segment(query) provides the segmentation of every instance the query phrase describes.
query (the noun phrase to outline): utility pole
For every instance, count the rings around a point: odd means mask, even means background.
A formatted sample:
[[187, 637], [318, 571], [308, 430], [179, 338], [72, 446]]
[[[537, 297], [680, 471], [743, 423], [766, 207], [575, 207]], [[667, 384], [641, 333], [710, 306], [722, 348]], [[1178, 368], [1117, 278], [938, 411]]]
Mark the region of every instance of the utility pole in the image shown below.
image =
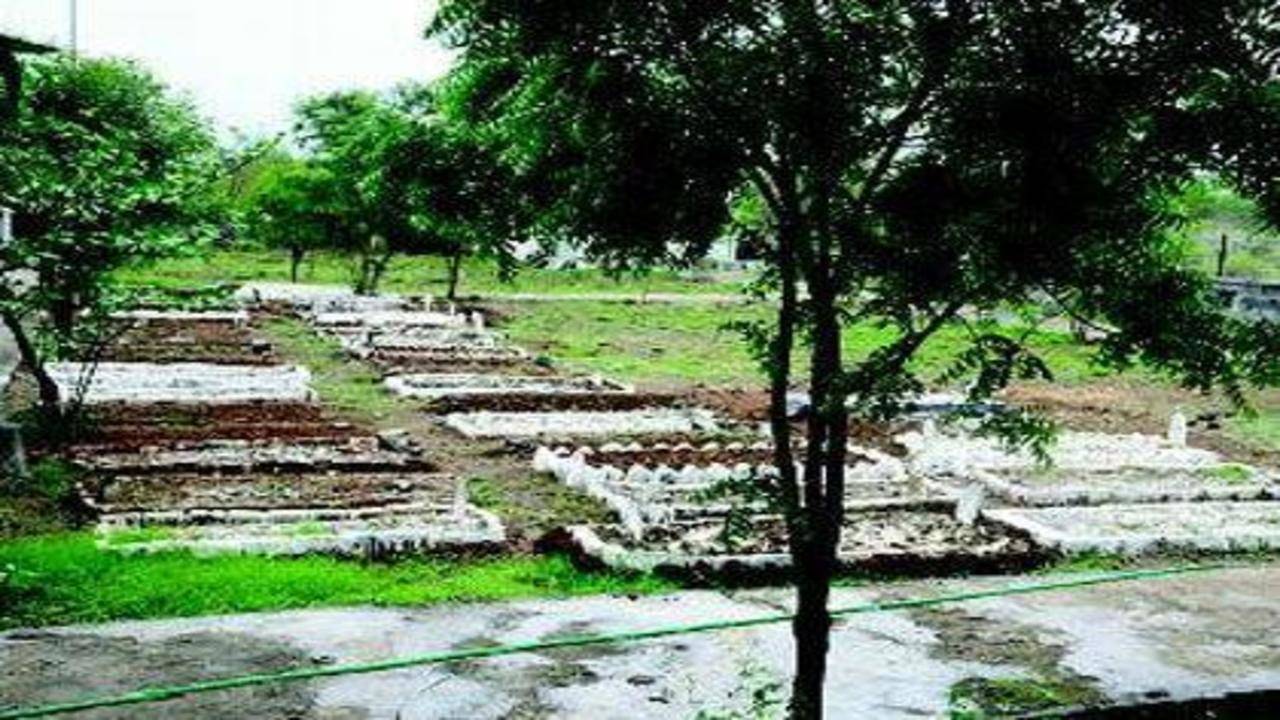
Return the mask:
[[69, 0], [70, 6], [70, 51], [73, 57], [78, 55], [78, 48], [79, 44], [78, 39], [78, 0]]

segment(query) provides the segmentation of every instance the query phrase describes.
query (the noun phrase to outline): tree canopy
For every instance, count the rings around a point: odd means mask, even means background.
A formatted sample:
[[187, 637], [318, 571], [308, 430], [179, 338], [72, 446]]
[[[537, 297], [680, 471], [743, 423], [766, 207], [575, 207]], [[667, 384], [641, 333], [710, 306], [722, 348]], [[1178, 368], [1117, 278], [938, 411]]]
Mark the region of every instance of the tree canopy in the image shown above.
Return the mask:
[[7, 283], [0, 291], [0, 310], [26, 350], [24, 360], [38, 372], [41, 363], [24, 334], [24, 321], [31, 320], [46, 351], [62, 357], [84, 350], [83, 329], [104, 312], [110, 293], [110, 272], [124, 265], [180, 252], [213, 236], [219, 208], [207, 191], [219, 167], [215, 141], [206, 124], [185, 100], [177, 98], [147, 72], [128, 62], [55, 56], [26, 63], [23, 101], [14, 119], [0, 125], [0, 203], [15, 210], [15, 243], [0, 250], [0, 271], [19, 269], [34, 272], [37, 282], [28, 284]]
[[342, 92], [310, 99], [299, 106], [297, 132], [312, 181], [325, 183], [327, 213], [312, 219], [327, 224], [330, 246], [355, 254], [359, 259], [355, 285], [361, 292], [375, 292], [378, 280], [394, 252], [447, 256], [450, 262], [449, 297], [455, 295], [461, 258], [480, 253], [508, 259], [508, 241], [515, 226], [503, 202], [510, 177], [501, 163], [494, 162], [465, 126], [447, 122], [438, 110], [435, 89], [411, 84], [386, 95], [367, 92]]
[[[677, 1], [445, 0], [432, 30], [462, 50], [450, 109], [515, 173], [530, 232], [576, 240], [596, 257], [616, 265], [645, 265], [699, 254], [731, 222], [736, 199], [755, 195], [765, 206], [771, 280], [781, 299], [775, 322], [749, 330], [771, 374], [777, 479], [765, 488], [787, 516], [799, 593], [797, 675], [791, 708], [798, 717], [819, 717], [829, 617], [825, 608], [841, 528], [850, 416], [888, 420], [932, 378], [917, 378], [909, 361], [932, 334], [951, 322], [969, 327], [971, 340], [943, 381], [965, 384], [974, 399], [992, 395], [1016, 376], [1047, 377], [1052, 370], [988, 313], [1003, 305], [1043, 303], [1109, 330], [1099, 358], [1119, 367], [1139, 360], [1168, 370], [1194, 389], [1221, 387], [1239, 401], [1246, 387], [1280, 380], [1280, 332], [1224, 313], [1207, 278], [1187, 267], [1168, 231], [1182, 221], [1172, 197], [1203, 173], [1213, 173], [1259, 204], [1269, 222], [1280, 220], [1280, 88], [1276, 76], [1280, 28], [1274, 3], [1249, 0], [1171, 3], [1136, 0], [888, 0], [881, 2], [782, 0]], [[811, 400], [801, 473], [793, 468], [793, 433], [785, 415], [792, 357], [807, 350]], [[840, 344], [843, 323], [867, 318], [897, 330], [893, 339], [865, 357], [845, 358]], [[987, 423], [1013, 441], [1046, 440], [1044, 423], [1012, 412]]]

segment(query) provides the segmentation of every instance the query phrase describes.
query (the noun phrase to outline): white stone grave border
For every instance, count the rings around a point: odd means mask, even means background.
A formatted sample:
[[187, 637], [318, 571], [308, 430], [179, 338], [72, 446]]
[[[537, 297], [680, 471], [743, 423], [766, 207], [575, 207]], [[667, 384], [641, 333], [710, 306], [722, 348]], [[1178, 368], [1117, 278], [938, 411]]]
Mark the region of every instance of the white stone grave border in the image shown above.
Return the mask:
[[[404, 554], [497, 546], [506, 542], [505, 530], [497, 515], [468, 504], [463, 515], [453, 514], [434, 521], [392, 528], [354, 528], [342, 530], [332, 535], [305, 536], [275, 535], [254, 535], [150, 541], [135, 543], [112, 543], [107, 535], [99, 534], [97, 544], [100, 549], [125, 554], [148, 554], [177, 551], [189, 551], [197, 555], [237, 554], [246, 555], [291, 556], [310, 554], [326, 554], [344, 556], [364, 556], [382, 554]], [[291, 525], [280, 525], [281, 530]]]
[[[1272, 500], [1280, 499], [1280, 485], [1273, 477], [1264, 482], [1253, 481], [1235, 485], [1205, 480], [1204, 486], [1192, 489], [1164, 490], [1157, 488], [1158, 481], [1128, 490], [1112, 488], [1086, 489], [1031, 488], [986, 471], [974, 471], [968, 478], [982, 485], [987, 492], [1005, 502], [1023, 507], [1039, 508], [1141, 504]], [[1153, 476], [1158, 475], [1162, 470], [1152, 469]], [[1187, 470], [1192, 474], [1198, 470]]]
[[[1039, 519], [1045, 513], [1051, 513], [1065, 508], [1006, 508], [983, 511], [983, 516], [1019, 529], [1029, 534], [1039, 544], [1070, 554], [1093, 552], [1112, 553], [1133, 556], [1163, 551], [1202, 551], [1225, 552], [1280, 548], [1280, 524], [1274, 532], [1232, 534], [1229, 527], [1211, 535], [1144, 533], [1127, 532], [1108, 535], [1081, 531], [1063, 531]], [[1090, 506], [1070, 509], [1102, 513], [1119, 508], [1138, 507], [1167, 512], [1179, 508], [1185, 508], [1190, 511], [1201, 511], [1208, 507], [1224, 505], [1255, 506], [1272, 506], [1280, 519], [1280, 503], [1259, 501], [1251, 502], [1139, 504], [1135, 505]]]
[[[312, 402], [318, 398], [311, 386], [311, 373], [307, 368], [295, 365], [246, 365], [203, 363], [154, 363], [102, 362], [94, 368], [83, 398], [84, 405], [105, 405], [114, 404], [137, 405], [171, 404], [178, 405], [215, 405], [263, 402]], [[86, 369], [85, 363], [52, 363], [47, 370], [57, 385], [63, 402], [70, 402], [76, 395]], [[243, 388], [209, 386], [196, 393], [201, 384], [211, 385], [209, 378], [216, 378], [223, 383], [241, 381]], [[134, 378], [134, 387], [109, 388], [112, 378]]]
[[[389, 391], [399, 396], [413, 399], [430, 400], [453, 397], [492, 396], [527, 394], [552, 397], [571, 396], [627, 395], [635, 392], [634, 386], [597, 376], [585, 377], [568, 377], [525, 375], [501, 375], [470, 373], [398, 373], [384, 378], [384, 384]], [[444, 382], [457, 381], [454, 385], [446, 384], [423, 388], [422, 383], [432, 380]]]
[[[604, 435], [621, 436], [688, 433], [702, 431], [716, 431], [719, 426], [712, 411], [701, 409], [643, 409], [611, 412], [567, 411], [528, 413], [514, 412], [484, 412], [453, 413], [445, 416], [443, 421], [446, 426], [469, 438], [495, 438]], [[557, 418], [579, 421], [572, 427], [550, 427]], [[592, 427], [589, 420], [602, 421], [607, 418], [617, 421], [611, 425]], [[635, 423], [636, 427], [618, 427], [624, 423]], [[523, 422], [527, 429], [518, 428]], [[542, 424], [541, 429], [531, 424]]]

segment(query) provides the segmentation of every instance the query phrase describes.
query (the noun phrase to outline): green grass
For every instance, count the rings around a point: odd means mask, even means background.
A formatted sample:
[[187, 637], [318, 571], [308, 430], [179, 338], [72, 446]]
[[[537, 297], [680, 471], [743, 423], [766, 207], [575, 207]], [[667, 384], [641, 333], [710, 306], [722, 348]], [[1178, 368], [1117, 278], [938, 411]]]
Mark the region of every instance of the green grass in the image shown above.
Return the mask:
[[1004, 717], [1017, 714], [1096, 703], [1104, 698], [1097, 690], [1077, 682], [1055, 679], [1013, 678], [969, 678], [956, 684], [951, 690], [952, 720], [980, 720], [984, 718]]
[[1248, 482], [1254, 478], [1254, 473], [1249, 467], [1238, 464], [1231, 463], [1208, 468], [1205, 472], [1209, 479], [1228, 485], [1234, 485]]
[[389, 423], [394, 424], [397, 417], [412, 410], [410, 405], [403, 403], [386, 391], [377, 372], [371, 366], [348, 357], [336, 340], [318, 334], [302, 321], [288, 318], [272, 320], [263, 326], [262, 330], [274, 343], [282, 356], [309, 369], [313, 377], [312, 386], [326, 405], [355, 420], [367, 421], [379, 426]]
[[1230, 419], [1227, 426], [1232, 435], [1236, 436], [1246, 443], [1255, 447], [1266, 450], [1273, 450], [1280, 449], [1280, 408], [1276, 407], [1259, 408], [1257, 413], [1250, 416], [1242, 415]]
[[[574, 301], [529, 303], [503, 306], [509, 318], [505, 327], [514, 341], [542, 355], [550, 356], [575, 370], [602, 374], [633, 382], [723, 385], [761, 387], [765, 379], [739, 332], [725, 328], [728, 323], [767, 320], [773, 309], [762, 304], [644, 304]], [[1090, 362], [1088, 349], [1079, 345], [1068, 333], [1042, 331], [1031, 334], [1030, 344], [1046, 360], [1060, 381], [1077, 382], [1104, 374]], [[959, 325], [942, 329], [922, 350], [913, 365], [927, 381], [938, 377], [968, 345], [968, 335]], [[845, 329], [845, 352], [852, 361], [896, 339], [895, 330], [864, 323]], [[797, 372], [806, 364], [803, 351], [796, 358]]]
[[[743, 273], [717, 273], [698, 271], [683, 273], [667, 270], [656, 270], [642, 276], [611, 277], [599, 269], [561, 270], [524, 268], [509, 282], [502, 281], [495, 262], [479, 259], [465, 261], [459, 292], [461, 296], [500, 293], [578, 294], [591, 293], [669, 293], [688, 294], [741, 292], [747, 279]], [[207, 257], [183, 257], [131, 268], [116, 274], [117, 279], [127, 284], [167, 289], [197, 287], [202, 285], [254, 281], [288, 282], [289, 265], [286, 253], [257, 250], [220, 250]], [[390, 262], [381, 291], [444, 295], [447, 281], [446, 265], [442, 258], [397, 256]], [[351, 282], [353, 264], [350, 259], [334, 253], [316, 253], [303, 264], [300, 282], [316, 284], [347, 284]]]
[[75, 533], [0, 541], [0, 629], [130, 619], [160, 618], [345, 605], [420, 606], [451, 602], [470, 602], [539, 597], [562, 597], [614, 593], [658, 593], [676, 588], [656, 578], [578, 571], [565, 557], [497, 557], [468, 560], [406, 559], [387, 564], [368, 564], [316, 556], [292, 559], [239, 556], [199, 558], [183, 552], [131, 557], [97, 549], [88, 533]]

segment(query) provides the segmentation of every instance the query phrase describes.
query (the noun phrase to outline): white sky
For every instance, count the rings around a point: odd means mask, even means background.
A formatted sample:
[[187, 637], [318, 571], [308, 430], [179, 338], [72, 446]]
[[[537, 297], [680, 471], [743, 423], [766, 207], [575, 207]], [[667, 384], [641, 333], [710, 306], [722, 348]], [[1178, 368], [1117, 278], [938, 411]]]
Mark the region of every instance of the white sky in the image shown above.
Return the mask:
[[[202, 111], [226, 129], [234, 127], [256, 136], [288, 129], [292, 105], [302, 97], [320, 92], [358, 87], [384, 89], [406, 80], [429, 80], [440, 76], [449, 68], [450, 54], [422, 34], [435, 6], [434, 0], [79, 0], [79, 46], [85, 55], [136, 58], [174, 88], [190, 93]], [[71, 0], [0, 0], [0, 31], [64, 47], [68, 45]]]

